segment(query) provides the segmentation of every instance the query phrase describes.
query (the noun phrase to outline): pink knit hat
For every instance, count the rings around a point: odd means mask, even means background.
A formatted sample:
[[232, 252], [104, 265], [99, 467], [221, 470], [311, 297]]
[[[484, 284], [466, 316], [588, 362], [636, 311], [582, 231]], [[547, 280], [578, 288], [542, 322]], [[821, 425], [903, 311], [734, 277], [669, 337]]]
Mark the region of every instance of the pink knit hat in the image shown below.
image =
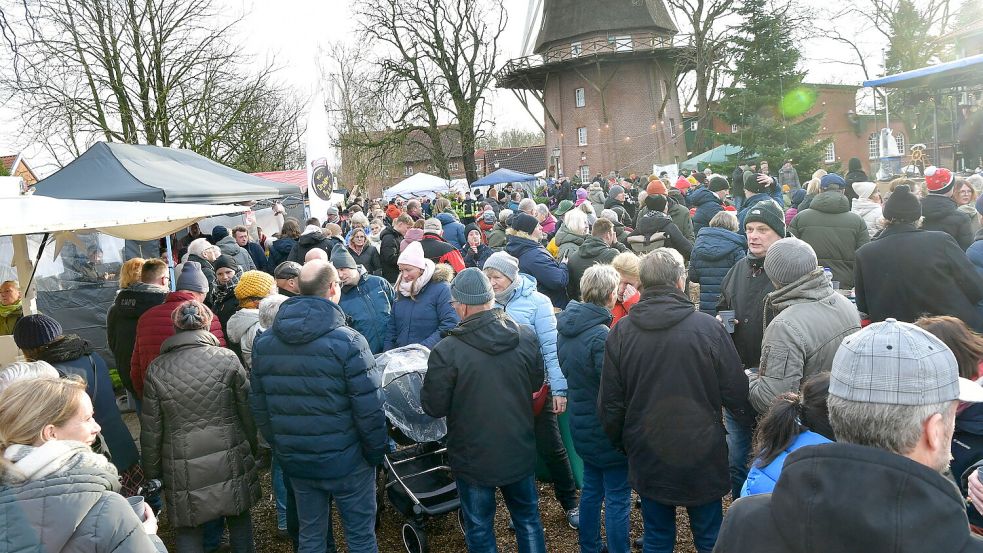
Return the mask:
[[426, 268], [425, 260], [426, 260], [421, 243], [419, 242], [411, 242], [399, 256], [396, 264], [404, 264], [416, 267], [422, 270]]

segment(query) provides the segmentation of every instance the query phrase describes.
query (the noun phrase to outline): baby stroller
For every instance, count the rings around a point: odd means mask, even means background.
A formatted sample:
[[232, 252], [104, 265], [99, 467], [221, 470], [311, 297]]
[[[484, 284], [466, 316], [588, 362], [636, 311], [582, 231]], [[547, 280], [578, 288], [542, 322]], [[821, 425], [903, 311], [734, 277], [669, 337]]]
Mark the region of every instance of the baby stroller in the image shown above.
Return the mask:
[[[457, 510], [459, 528], [463, 532], [463, 522], [457, 488], [447, 460], [447, 450], [441, 442], [447, 433], [446, 420], [433, 418], [423, 412], [420, 396], [427, 367], [428, 349], [417, 344], [386, 352], [377, 357], [377, 364], [383, 368], [383, 388], [386, 398], [385, 408], [391, 438], [398, 446], [395, 451], [386, 455], [383, 463], [385, 483], [380, 492], [405, 519], [400, 533], [407, 553], [426, 553], [430, 550], [424, 526], [428, 519]], [[381, 512], [383, 502], [380, 496], [378, 503]]]

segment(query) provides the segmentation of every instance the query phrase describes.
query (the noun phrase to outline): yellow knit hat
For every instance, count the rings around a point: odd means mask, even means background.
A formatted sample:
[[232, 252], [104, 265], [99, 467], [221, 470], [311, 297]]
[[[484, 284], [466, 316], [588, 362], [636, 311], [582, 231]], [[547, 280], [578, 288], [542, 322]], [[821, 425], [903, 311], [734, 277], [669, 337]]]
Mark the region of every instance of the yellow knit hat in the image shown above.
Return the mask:
[[235, 296], [241, 303], [243, 299], [251, 298], [263, 298], [269, 296], [275, 285], [275, 281], [273, 277], [267, 273], [256, 270], [251, 270], [242, 274], [238, 283], [235, 289]]

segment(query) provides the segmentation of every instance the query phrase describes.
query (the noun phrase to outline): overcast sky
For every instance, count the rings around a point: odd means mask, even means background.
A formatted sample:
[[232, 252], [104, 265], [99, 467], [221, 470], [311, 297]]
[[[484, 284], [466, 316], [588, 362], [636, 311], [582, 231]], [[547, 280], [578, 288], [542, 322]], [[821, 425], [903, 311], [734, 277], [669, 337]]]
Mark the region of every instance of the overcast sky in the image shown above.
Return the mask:
[[[240, 42], [245, 51], [253, 55], [258, 65], [272, 59], [279, 68], [278, 78], [306, 94], [313, 95], [316, 85], [315, 61], [319, 46], [333, 41], [356, 42], [353, 8], [358, 0], [214, 0], [225, 8], [227, 17], [244, 17], [238, 29]], [[862, 77], [856, 69], [815, 61], [830, 56], [830, 44], [813, 42], [803, 44], [805, 56], [804, 65], [809, 70], [809, 82], [859, 83]], [[533, 130], [538, 127], [509, 90], [493, 91], [490, 99], [493, 119], [500, 128], [514, 127]], [[508, 26], [501, 39], [502, 63], [509, 58], [519, 56], [529, 0], [502, 0], [509, 16]], [[0, 110], [0, 154], [20, 150], [45, 174], [52, 172], [55, 167], [44, 167], [49, 159], [35, 146], [17, 142], [15, 114]], [[845, 51], [834, 55], [849, 56]]]

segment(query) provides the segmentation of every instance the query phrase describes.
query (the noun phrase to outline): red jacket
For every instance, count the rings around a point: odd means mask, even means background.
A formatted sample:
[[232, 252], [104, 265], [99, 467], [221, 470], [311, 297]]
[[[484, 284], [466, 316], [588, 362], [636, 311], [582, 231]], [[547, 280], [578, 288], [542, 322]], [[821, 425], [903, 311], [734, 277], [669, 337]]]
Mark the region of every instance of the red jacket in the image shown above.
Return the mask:
[[618, 301], [612, 310], [612, 315], [613, 319], [611, 324], [612, 328], [619, 320], [627, 315], [629, 310], [640, 300], [640, 292], [636, 292], [634, 295], [623, 301]]
[[[181, 302], [195, 299], [193, 292], [185, 291], [176, 291], [168, 294], [164, 303], [149, 309], [138, 320], [133, 352], [131, 359], [130, 374], [134, 390], [138, 398], [142, 399], [145, 374], [150, 364], [160, 353], [161, 346], [166, 339], [175, 334], [174, 328], [171, 320], [171, 314]], [[226, 345], [219, 318], [213, 314], [210, 331], [218, 340], [221, 346], [225, 347]]]
[[425, 257], [435, 263], [445, 263], [450, 265], [454, 269], [455, 274], [463, 271], [466, 267], [460, 251], [437, 235], [433, 234], [425, 234], [421, 242]]

